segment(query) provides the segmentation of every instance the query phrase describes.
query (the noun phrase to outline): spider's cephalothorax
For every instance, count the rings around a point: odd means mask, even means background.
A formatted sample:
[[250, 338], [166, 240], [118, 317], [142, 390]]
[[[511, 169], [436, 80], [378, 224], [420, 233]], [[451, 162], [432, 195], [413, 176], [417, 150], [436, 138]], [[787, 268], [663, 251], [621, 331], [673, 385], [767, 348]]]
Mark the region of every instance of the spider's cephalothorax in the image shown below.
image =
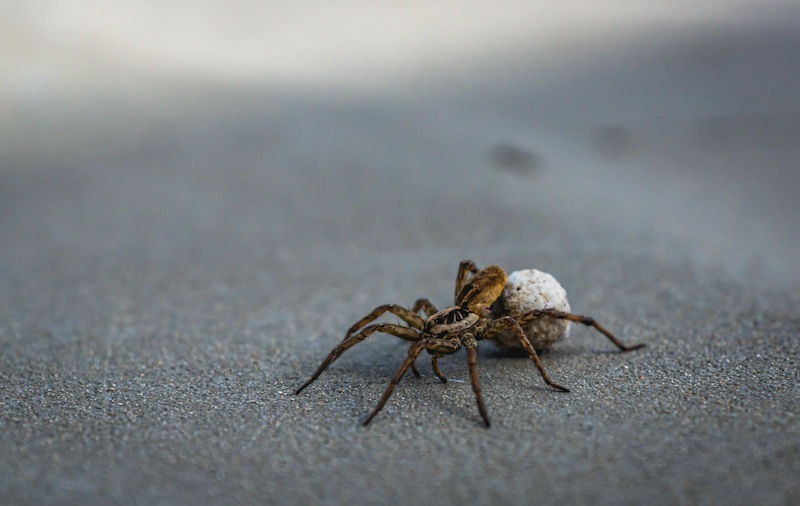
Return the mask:
[[[459, 266], [455, 289], [455, 305], [439, 311], [426, 299], [418, 299], [410, 310], [398, 305], [390, 304], [379, 306], [363, 318], [350, 327], [341, 343], [333, 349], [309, 380], [296, 390], [296, 395], [319, 377], [329, 365], [348, 349], [376, 332], [387, 333], [412, 342], [407, 357], [395, 374], [377, 405], [365, 420], [364, 425], [368, 424], [383, 407], [398, 383], [409, 369], [418, 377], [415, 361], [424, 349], [432, 355], [432, 367], [436, 376], [443, 382], [448, 381], [438, 368], [438, 359], [443, 355], [454, 353], [465, 347], [470, 378], [480, 414], [486, 426], [491, 425], [482, 397], [476, 368], [478, 340], [493, 339], [504, 332], [512, 331], [535, 364], [544, 381], [554, 389], [566, 392], [570, 390], [553, 382], [545, 370], [536, 352], [520, 325], [541, 318], [554, 318], [578, 322], [595, 328], [607, 337], [624, 352], [640, 348], [643, 344], [627, 347], [591, 318], [552, 309], [537, 310], [515, 316], [492, 314], [490, 307], [500, 296], [506, 282], [506, 273], [498, 266], [489, 266], [479, 271], [472, 261], [462, 261]], [[383, 323], [367, 325], [386, 312], [392, 313], [402, 319], [407, 325]], [[419, 316], [421, 310], [427, 318]]]

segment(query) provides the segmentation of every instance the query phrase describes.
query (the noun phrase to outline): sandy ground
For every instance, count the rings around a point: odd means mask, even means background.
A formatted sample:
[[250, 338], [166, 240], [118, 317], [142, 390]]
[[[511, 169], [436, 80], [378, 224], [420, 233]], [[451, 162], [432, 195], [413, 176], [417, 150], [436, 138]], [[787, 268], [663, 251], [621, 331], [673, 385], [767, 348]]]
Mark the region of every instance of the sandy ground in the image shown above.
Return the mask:
[[[487, 21], [495, 30], [509, 22], [509, 40], [471, 45], [483, 24], [455, 23], [464, 29], [415, 71], [417, 52], [401, 52], [390, 73], [376, 67], [395, 46], [377, 47], [374, 63], [334, 65], [310, 48], [305, 61], [329, 63], [312, 72], [284, 57], [247, 76], [248, 54], [224, 68], [171, 64], [177, 53], [165, 51], [151, 68], [132, 58], [93, 60], [81, 45], [74, 75], [47, 64], [22, 68], [23, 57], [7, 58], [0, 125], [0, 501], [4, 504], [513, 504], [525, 503], [660, 504], [790, 504], [800, 502], [800, 399], [799, 236], [800, 97], [799, 31], [791, 6], [759, 11], [760, 15], [700, 13], [693, 23], [655, 13], [627, 17], [621, 34], [607, 27], [562, 41], [549, 32], [525, 46], [527, 25], [511, 15]], [[293, 395], [351, 323], [382, 302], [407, 304], [424, 295], [442, 308], [450, 303], [457, 263], [466, 258], [512, 270], [533, 267], [553, 273], [568, 290], [573, 310], [593, 316], [628, 342], [645, 342], [643, 350], [620, 355], [600, 336], [580, 327], [542, 359], [552, 378], [573, 390], [568, 395], [546, 389], [530, 361], [482, 343], [478, 367], [493, 427], [482, 428], [461, 352], [440, 362], [451, 382], [442, 386], [424, 361], [420, 380], [409, 376], [368, 429], [360, 425], [405, 355], [406, 345], [390, 337], [375, 337], [348, 352], [301, 396]], [[487, 50], [453, 59], [451, 52], [466, 44]], [[353, 42], [340, 36], [331, 47], [346, 52]], [[80, 68], [98, 61], [105, 70], [86, 75]], [[127, 56], [119, 36], [114, 54]], [[550, 20], [575, 21], [574, 12]]]

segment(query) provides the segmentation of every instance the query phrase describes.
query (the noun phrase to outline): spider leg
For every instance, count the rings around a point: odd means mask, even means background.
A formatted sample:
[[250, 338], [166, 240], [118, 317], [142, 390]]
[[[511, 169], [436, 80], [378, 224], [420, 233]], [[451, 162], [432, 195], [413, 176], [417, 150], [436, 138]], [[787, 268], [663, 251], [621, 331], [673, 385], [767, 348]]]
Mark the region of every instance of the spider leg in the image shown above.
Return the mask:
[[[358, 330], [367, 324], [376, 319], [386, 312], [391, 312], [402, 319], [413, 328], [420, 329], [424, 326], [424, 320], [417, 314], [422, 309], [426, 315], [430, 316], [438, 311], [434, 305], [426, 298], [421, 298], [416, 301], [410, 311], [402, 306], [391, 304], [382, 305], [377, 307], [371, 312], [352, 326], [348, 330], [345, 336], [345, 340], [349, 338]], [[417, 379], [422, 376], [412, 363], [411, 369]]]
[[455, 299], [457, 299], [459, 294], [468, 280], [469, 274], [475, 274], [478, 270], [477, 266], [473, 261], [469, 260], [465, 260], [460, 262], [456, 280], [455, 289]]
[[516, 335], [521, 344], [535, 364], [545, 382], [552, 387], [563, 392], [570, 392], [568, 389], [553, 382], [546, 371], [537, 354], [523, 330], [515, 319], [509, 316], [505, 316], [491, 322], [483, 336], [484, 339], [490, 339], [494, 338], [503, 331], [509, 329]]
[[621, 343], [613, 334], [596, 322], [593, 318], [576, 314], [568, 313], [553, 309], [540, 309], [531, 311], [515, 318], [521, 325], [525, 325], [526, 323], [540, 318], [547, 317], [559, 319], [563, 319], [583, 324], [594, 328], [602, 334], [618, 347], [623, 352], [631, 351], [645, 347], [644, 343], [628, 346]]
[[362, 341], [375, 332], [381, 332], [389, 334], [411, 341], [419, 341], [420, 337], [419, 333], [414, 329], [394, 324], [388, 324], [384, 323], [367, 326], [359, 333], [345, 338], [340, 344], [336, 346], [321, 364], [309, 380], [296, 390], [294, 394], [298, 394], [320, 376], [330, 364], [340, 357], [344, 352], [356, 344]]
[[432, 358], [432, 366], [434, 373], [437, 377], [443, 383], [447, 383], [447, 379], [441, 372], [438, 366], [438, 360], [441, 356], [441, 354], [435, 354]]
[[467, 353], [467, 362], [471, 381], [471, 385], [475, 396], [480, 414], [487, 428], [490, 427], [490, 423], [486, 409], [483, 401], [476, 367], [477, 361], [477, 342], [467, 343], [466, 349]]
[[[413, 310], [409, 310], [399, 305], [393, 304], [386, 304], [377, 307], [367, 315], [358, 321], [349, 328], [345, 335], [345, 341], [349, 338], [365, 325], [373, 321], [386, 312], [389, 312], [399, 317], [403, 320], [411, 327], [418, 329], [422, 329], [424, 325], [424, 320]], [[420, 301], [426, 300], [421, 298], [415, 305], [420, 304]]]
[[412, 366], [419, 355], [425, 348], [428, 343], [427, 341], [419, 341], [411, 345], [408, 352], [408, 356], [395, 373], [376, 407], [372, 411], [364, 422], [365, 427], [370, 422], [384, 406], [396, 386], [411, 366]]
[[417, 313], [422, 309], [424, 313], [428, 318], [429, 317], [438, 311], [436, 307], [426, 298], [416, 300], [411, 310], [413, 313]]

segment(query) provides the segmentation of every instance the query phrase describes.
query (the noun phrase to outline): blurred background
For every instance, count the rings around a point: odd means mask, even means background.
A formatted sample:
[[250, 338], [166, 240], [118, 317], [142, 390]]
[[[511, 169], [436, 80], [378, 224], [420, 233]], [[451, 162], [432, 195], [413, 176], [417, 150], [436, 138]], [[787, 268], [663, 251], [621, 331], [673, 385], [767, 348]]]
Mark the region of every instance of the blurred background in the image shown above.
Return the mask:
[[[149, 260], [214, 250], [261, 246], [252, 237], [272, 235], [267, 254], [278, 264], [293, 251], [342, 247], [368, 256], [376, 249], [446, 246], [461, 257], [484, 245], [538, 235], [543, 227], [611, 228], [718, 263], [797, 279], [798, 161], [800, 157], [800, 9], [796, 2], [709, 1], [705, 2], [460, 2], [430, 3], [314, 2], [110, 2], [70, 0], [55, 2], [2, 2], [0, 62], [0, 188], [4, 253], [27, 263], [56, 250], [86, 257], [85, 240], [94, 241], [91, 256], [136, 251]], [[493, 211], [472, 205], [477, 198]]]

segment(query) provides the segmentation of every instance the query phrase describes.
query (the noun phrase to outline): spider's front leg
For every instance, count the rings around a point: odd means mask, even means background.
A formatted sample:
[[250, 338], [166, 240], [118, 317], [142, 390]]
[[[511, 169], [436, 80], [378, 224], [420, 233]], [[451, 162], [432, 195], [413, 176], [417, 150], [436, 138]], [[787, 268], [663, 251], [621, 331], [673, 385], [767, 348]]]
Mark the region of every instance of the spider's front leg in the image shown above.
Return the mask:
[[467, 282], [470, 274], [475, 274], [479, 270], [474, 262], [470, 260], [465, 260], [460, 262], [456, 280], [454, 296], [456, 300], [457, 300], [460, 293]]
[[428, 318], [439, 311], [427, 298], [421, 298], [416, 301], [412, 307], [411, 311], [417, 315], [421, 309]]
[[550, 308], [530, 311], [514, 318], [523, 326], [532, 321], [543, 318], [548, 318], [563, 319], [592, 327], [605, 336], [623, 352], [633, 351], [645, 347], [644, 343], [628, 346], [619, 341], [614, 335], [590, 317], [565, 312]]
[[365, 327], [357, 334], [345, 338], [340, 344], [336, 346], [321, 364], [309, 380], [296, 390], [294, 394], [299, 394], [322, 374], [329, 365], [337, 359], [347, 350], [376, 332], [386, 333], [410, 341], [420, 341], [420, 336], [417, 330], [399, 325], [393, 324], [376, 324]]
[[526, 351], [535, 364], [545, 382], [555, 389], [565, 392], [570, 392], [568, 389], [553, 382], [544, 368], [534, 348], [525, 334], [519, 323], [513, 318], [509, 316], [507, 316], [494, 320], [492, 320], [483, 335], [483, 339], [493, 339], [499, 334], [507, 330], [511, 330], [517, 337], [521, 345]]
[[378, 318], [386, 312], [396, 315], [404, 321], [410, 326], [416, 329], [422, 329], [424, 325], [424, 320], [417, 313], [420, 308], [427, 307], [426, 304], [432, 307], [429, 301], [425, 299], [420, 299], [414, 304], [414, 309], [410, 310], [396, 304], [386, 304], [378, 306], [365, 316], [352, 325], [345, 334], [344, 340], [346, 340], [364, 326]]
[[370, 422], [384, 406], [388, 399], [391, 395], [395, 387], [400, 381], [410, 367], [412, 367], [419, 355], [425, 348], [429, 341], [419, 341], [411, 345], [408, 352], [408, 356], [395, 373], [376, 407], [372, 411], [364, 422], [364, 426], [368, 425]]
[[[411, 310], [395, 304], [385, 304], [377, 307], [350, 327], [345, 335], [344, 340], [348, 340], [351, 336], [365, 325], [375, 320], [385, 313], [388, 312], [399, 317], [412, 327], [416, 329], [422, 329], [424, 325], [424, 319], [419, 316], [419, 311], [423, 311], [425, 315], [429, 317], [438, 311], [434, 305], [426, 298], [419, 298], [413, 305]], [[414, 364], [412, 364], [411, 369], [414, 375], [418, 378], [421, 376]]]
[[366, 427], [370, 422], [384, 406], [396, 387], [409, 368], [411, 368], [422, 351], [427, 349], [435, 354], [449, 354], [455, 352], [462, 346], [458, 338], [434, 338], [422, 339], [412, 344], [409, 349], [408, 356], [397, 370], [377, 405], [368, 416], [364, 423]]
[[447, 379], [442, 373], [438, 366], [438, 360], [442, 355], [437, 353], [433, 355], [432, 360], [432, 366], [434, 373], [437, 377], [442, 383], [447, 383]]
[[470, 376], [471, 384], [476, 400], [480, 414], [487, 428], [490, 427], [490, 423], [485, 405], [483, 401], [477, 371], [477, 341], [471, 336], [465, 343], [467, 354], [467, 362]]

